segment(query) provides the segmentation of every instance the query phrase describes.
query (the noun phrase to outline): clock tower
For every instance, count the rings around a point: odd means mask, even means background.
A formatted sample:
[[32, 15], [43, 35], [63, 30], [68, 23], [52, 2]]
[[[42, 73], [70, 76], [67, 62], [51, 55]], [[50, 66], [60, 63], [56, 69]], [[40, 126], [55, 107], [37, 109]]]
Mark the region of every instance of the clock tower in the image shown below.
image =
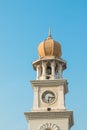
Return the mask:
[[47, 39], [41, 42], [38, 47], [38, 52], [39, 56], [38, 60], [34, 61], [32, 64], [34, 69], [37, 73], [36, 80], [34, 80], [30, 81], [34, 92], [34, 96], [33, 107], [31, 112], [25, 112], [25, 115], [28, 122], [28, 130], [70, 130], [70, 129], [73, 125], [73, 112], [69, 110], [66, 109], [65, 102], [65, 96], [68, 91], [68, 85], [67, 80], [62, 77], [62, 72], [63, 74], [64, 69], [66, 69], [66, 61], [61, 58], [62, 53], [61, 50], [61, 46], [59, 42], [55, 41], [52, 37], [50, 31], [47, 38]]

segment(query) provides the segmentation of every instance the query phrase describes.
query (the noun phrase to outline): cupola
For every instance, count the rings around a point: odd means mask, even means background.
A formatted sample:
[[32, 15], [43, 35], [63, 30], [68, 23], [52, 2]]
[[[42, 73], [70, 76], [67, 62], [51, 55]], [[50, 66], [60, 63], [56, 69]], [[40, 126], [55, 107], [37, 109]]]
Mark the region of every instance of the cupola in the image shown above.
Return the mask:
[[57, 58], [60, 58], [62, 53], [61, 51], [61, 47], [60, 43], [54, 40], [51, 35], [50, 31], [49, 30], [48, 38], [40, 43], [38, 47], [38, 53], [40, 57], [40, 58], [44, 58], [49, 56], [53, 56]]
[[48, 80], [61, 79], [62, 77], [62, 73], [65, 68], [66, 70], [66, 62], [62, 59], [61, 58], [61, 47], [60, 43], [54, 40], [53, 39], [51, 35], [51, 33], [49, 30], [48, 38], [40, 43], [38, 47], [38, 53], [40, 58], [37, 60], [33, 62], [33, 66], [34, 68], [37, 72], [37, 74], [36, 79], [39, 80]]

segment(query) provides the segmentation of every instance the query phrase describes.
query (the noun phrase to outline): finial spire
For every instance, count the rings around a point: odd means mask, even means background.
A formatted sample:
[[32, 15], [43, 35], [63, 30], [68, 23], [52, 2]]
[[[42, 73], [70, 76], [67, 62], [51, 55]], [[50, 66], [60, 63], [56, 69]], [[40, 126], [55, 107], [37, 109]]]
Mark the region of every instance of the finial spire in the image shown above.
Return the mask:
[[48, 39], [51, 38], [52, 38], [51, 33], [51, 29], [49, 27], [48, 35]]

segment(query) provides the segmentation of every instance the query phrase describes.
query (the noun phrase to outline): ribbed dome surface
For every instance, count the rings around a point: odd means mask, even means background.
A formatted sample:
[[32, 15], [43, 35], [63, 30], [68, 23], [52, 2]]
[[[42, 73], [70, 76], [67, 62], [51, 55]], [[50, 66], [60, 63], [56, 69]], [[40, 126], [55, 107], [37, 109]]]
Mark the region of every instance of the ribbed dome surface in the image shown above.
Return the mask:
[[40, 43], [38, 47], [38, 53], [41, 58], [43, 57], [50, 56], [54, 56], [58, 58], [62, 57], [61, 56], [61, 47], [60, 43], [52, 39], [51, 35], [50, 37], [49, 37], [45, 40]]

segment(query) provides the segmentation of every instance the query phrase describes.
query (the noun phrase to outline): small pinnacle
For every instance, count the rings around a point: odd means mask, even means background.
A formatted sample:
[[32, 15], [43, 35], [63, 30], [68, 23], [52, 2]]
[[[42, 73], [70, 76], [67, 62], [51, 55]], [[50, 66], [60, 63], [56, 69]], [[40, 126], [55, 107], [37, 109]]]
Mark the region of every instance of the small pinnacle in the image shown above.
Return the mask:
[[52, 38], [51, 33], [51, 29], [49, 27], [48, 35], [48, 39], [51, 38]]

